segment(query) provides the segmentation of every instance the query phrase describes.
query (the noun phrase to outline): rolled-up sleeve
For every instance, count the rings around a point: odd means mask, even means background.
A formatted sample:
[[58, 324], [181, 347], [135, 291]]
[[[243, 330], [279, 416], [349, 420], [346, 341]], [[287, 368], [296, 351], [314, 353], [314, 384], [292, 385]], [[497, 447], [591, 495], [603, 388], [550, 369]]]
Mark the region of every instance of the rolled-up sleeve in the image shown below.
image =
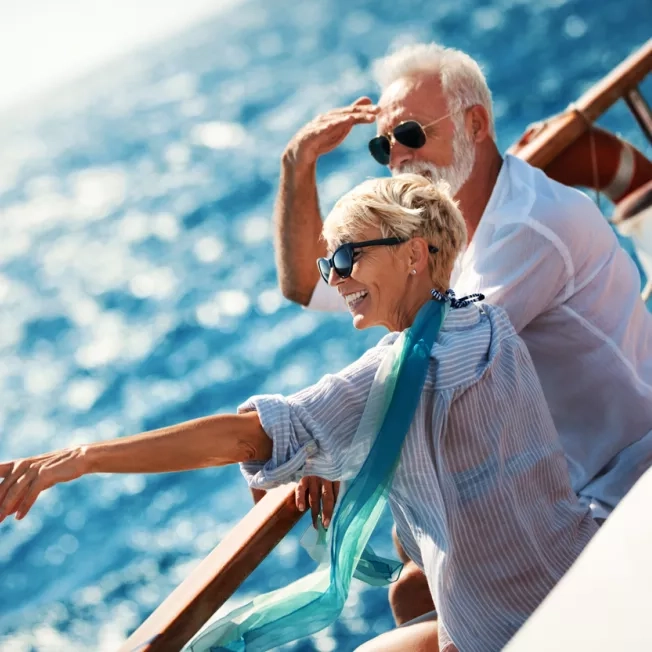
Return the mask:
[[359, 425], [376, 372], [388, 350], [385, 338], [377, 347], [368, 351], [357, 361], [337, 374], [327, 375], [314, 385], [288, 397], [277, 395], [261, 395], [252, 397], [238, 408], [239, 413], [255, 410], [259, 416], [263, 429], [273, 442], [272, 458], [266, 461], [241, 463], [241, 470], [251, 488], [267, 489], [311, 474], [330, 480], [340, 479], [347, 457], [347, 452]]

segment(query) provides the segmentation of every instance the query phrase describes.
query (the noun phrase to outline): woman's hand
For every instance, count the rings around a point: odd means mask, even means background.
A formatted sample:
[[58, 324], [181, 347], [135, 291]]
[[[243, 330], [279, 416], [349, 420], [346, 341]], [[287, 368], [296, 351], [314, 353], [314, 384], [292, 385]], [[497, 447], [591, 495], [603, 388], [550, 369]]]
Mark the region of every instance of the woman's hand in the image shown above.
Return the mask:
[[24, 517], [37, 499], [40, 493], [59, 483], [71, 481], [85, 474], [84, 456], [85, 448], [71, 448], [57, 451], [38, 456], [26, 458], [0, 464], [0, 522], [10, 515], [15, 513], [18, 520]]
[[[340, 482], [333, 482], [314, 476], [308, 476], [303, 478], [298, 482], [295, 492], [295, 502], [298, 509], [302, 512], [306, 510], [306, 503], [311, 507], [313, 527], [317, 528], [317, 521], [320, 509], [320, 500], [321, 498], [322, 516], [322, 523], [325, 529], [330, 523], [339, 492]], [[251, 490], [255, 505], [265, 496], [266, 490], [252, 489]]]
[[333, 482], [314, 476], [308, 476], [302, 478], [297, 485], [295, 492], [296, 504], [299, 510], [303, 512], [306, 508], [306, 503], [311, 507], [313, 525], [316, 529], [321, 503], [322, 513], [322, 523], [325, 529], [330, 523], [339, 492], [340, 482]]

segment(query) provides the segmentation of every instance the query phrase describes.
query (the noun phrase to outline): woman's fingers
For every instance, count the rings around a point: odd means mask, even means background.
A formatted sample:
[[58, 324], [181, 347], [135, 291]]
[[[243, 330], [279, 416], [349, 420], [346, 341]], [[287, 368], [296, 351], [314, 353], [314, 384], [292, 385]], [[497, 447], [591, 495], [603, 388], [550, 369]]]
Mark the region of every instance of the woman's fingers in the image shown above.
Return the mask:
[[317, 477], [313, 476], [309, 478], [309, 485], [308, 489], [309, 497], [309, 502], [311, 509], [313, 527], [317, 528], [317, 524], [320, 510], [321, 486], [323, 481]]
[[330, 524], [337, 499], [339, 493], [340, 483], [328, 481], [315, 476], [308, 476], [300, 479], [295, 490], [295, 498], [297, 507], [300, 511], [304, 512], [308, 504], [311, 509], [313, 525], [316, 529], [320, 510], [322, 515], [322, 523], [326, 529]]
[[31, 483], [38, 479], [38, 470], [33, 467], [28, 467], [20, 470], [4, 481], [10, 483], [0, 504], [0, 521], [15, 511], [15, 507], [22, 499], [26, 493]]
[[309, 478], [303, 476], [297, 484], [295, 491], [295, 500], [297, 508], [302, 512], [305, 511], [306, 505], [306, 496], [308, 488], [308, 484]]
[[39, 487], [37, 482], [32, 482], [21, 502], [16, 506], [15, 511], [17, 520], [21, 520], [29, 511], [42, 491], [42, 487]]
[[32, 503], [41, 492], [58, 483], [70, 481], [84, 474], [83, 457], [83, 449], [76, 449], [70, 448], [16, 461], [0, 464], [0, 475], [3, 479], [0, 483], [0, 521], [10, 514], [15, 512], [28, 496]]
[[4, 514], [4, 507], [7, 501], [7, 497], [9, 493], [28, 467], [24, 460], [21, 460], [17, 462], [4, 463], [0, 471], [0, 475], [3, 479], [0, 483], [0, 515]]
[[324, 481], [322, 485], [322, 522], [325, 529], [329, 526], [333, 513], [335, 502], [334, 486], [336, 483]]

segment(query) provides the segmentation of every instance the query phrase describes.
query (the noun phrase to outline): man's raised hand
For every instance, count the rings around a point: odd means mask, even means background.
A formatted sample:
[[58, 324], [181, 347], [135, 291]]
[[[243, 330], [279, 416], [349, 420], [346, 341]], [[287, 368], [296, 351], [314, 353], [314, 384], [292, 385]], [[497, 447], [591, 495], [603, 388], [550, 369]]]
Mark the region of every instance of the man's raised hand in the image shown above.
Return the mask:
[[285, 157], [290, 159], [296, 164], [313, 165], [319, 157], [331, 151], [341, 143], [356, 124], [370, 124], [375, 122], [379, 109], [368, 97], [361, 97], [349, 106], [332, 110], [318, 116], [300, 129], [290, 142], [285, 151]]

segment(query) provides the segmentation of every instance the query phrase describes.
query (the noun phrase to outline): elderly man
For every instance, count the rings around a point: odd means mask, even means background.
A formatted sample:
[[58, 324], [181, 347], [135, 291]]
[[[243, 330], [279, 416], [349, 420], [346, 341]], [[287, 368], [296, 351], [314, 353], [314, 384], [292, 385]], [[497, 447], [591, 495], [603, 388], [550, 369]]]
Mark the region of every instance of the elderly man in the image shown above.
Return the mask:
[[[320, 280], [314, 260], [326, 252], [319, 235], [321, 227], [315, 171], [318, 159], [341, 143], [355, 125], [377, 123], [378, 136], [370, 142], [371, 155], [394, 173], [411, 172], [449, 181], [467, 225], [469, 245], [459, 259], [454, 287], [461, 294], [483, 291], [489, 303], [503, 306], [529, 349], [565, 451], [574, 490], [600, 523], [652, 463], [652, 319], [641, 299], [639, 273], [595, 205], [584, 194], [550, 180], [543, 172], [512, 156], [502, 157], [495, 142], [491, 95], [478, 64], [465, 53], [434, 44], [409, 46], [379, 61], [374, 68], [383, 93], [376, 106], [367, 97], [318, 117], [296, 133], [282, 156], [280, 188], [275, 209], [277, 264], [282, 291], [287, 298], [317, 310], [347, 310], [343, 300]], [[426, 599], [415, 599], [424, 576], [409, 562], [400, 581], [393, 586], [389, 599], [399, 625], [434, 607]], [[316, 505], [317, 480], [301, 485], [297, 502], [305, 502], [305, 491], [311, 488], [311, 505]], [[322, 491], [330, 503], [333, 489], [327, 483]]]

